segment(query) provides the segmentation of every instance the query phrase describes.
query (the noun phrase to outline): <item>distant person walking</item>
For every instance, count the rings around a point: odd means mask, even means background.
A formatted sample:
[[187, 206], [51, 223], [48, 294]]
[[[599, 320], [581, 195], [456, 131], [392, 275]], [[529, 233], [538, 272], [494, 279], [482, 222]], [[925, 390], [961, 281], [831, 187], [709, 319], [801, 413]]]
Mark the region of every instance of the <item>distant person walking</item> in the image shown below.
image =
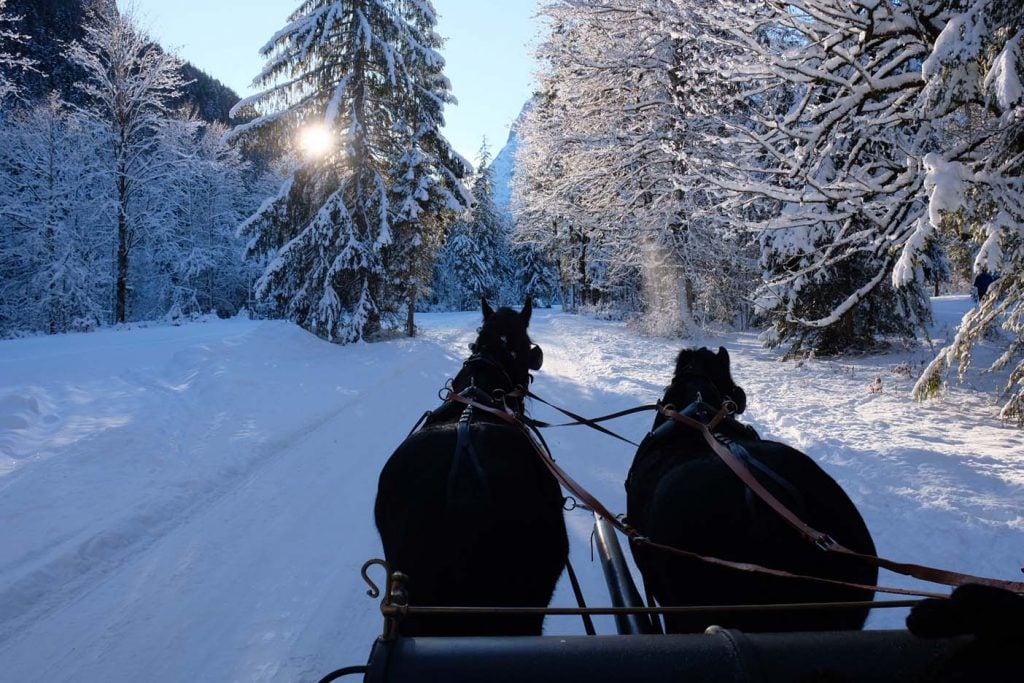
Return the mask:
[[998, 277], [998, 275], [993, 275], [985, 271], [983, 271], [978, 273], [974, 280], [973, 285], [974, 288], [973, 297], [976, 302], [980, 302], [984, 297], [989, 287]]

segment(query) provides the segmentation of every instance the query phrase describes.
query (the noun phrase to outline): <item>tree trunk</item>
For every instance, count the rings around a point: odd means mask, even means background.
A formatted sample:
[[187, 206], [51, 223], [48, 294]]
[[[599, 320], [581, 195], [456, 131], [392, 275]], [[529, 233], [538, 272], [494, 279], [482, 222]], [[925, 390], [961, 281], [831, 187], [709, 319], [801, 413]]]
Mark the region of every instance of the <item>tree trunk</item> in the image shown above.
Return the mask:
[[129, 240], [129, 231], [127, 211], [128, 195], [127, 180], [123, 171], [118, 178], [118, 198], [119, 202], [118, 215], [118, 241], [115, 316], [115, 324], [126, 322], [127, 279], [128, 275]]
[[407, 337], [415, 337], [415, 322], [414, 318], [415, 312], [415, 304], [417, 296], [417, 289], [415, 285], [411, 285], [407, 305]]

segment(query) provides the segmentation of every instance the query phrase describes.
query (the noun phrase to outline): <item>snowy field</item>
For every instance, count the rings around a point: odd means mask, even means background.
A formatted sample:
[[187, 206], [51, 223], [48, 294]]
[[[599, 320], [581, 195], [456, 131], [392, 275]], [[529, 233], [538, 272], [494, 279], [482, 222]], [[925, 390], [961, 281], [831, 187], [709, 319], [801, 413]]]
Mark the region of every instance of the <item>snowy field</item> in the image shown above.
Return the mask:
[[[388, 455], [423, 411], [436, 405], [438, 388], [459, 369], [480, 314], [424, 314], [422, 338], [369, 345], [334, 347], [285, 322], [231, 320], [0, 342], [0, 677], [5, 681], [313, 681], [338, 666], [363, 663], [381, 626], [377, 602], [368, 598], [358, 569], [366, 559], [382, 555], [371, 515], [377, 475]], [[746, 418], [764, 435], [806, 450], [847, 489], [867, 520], [882, 555], [1016, 580], [1024, 563], [1024, 433], [994, 419], [993, 379], [976, 373], [937, 402], [921, 405], [909, 400], [913, 379], [930, 357], [927, 349], [857, 359], [780, 362], [760, 347], [753, 333], [699, 341], [730, 348], [736, 379], [750, 397]], [[530, 332], [546, 353], [533, 387], [539, 396], [593, 416], [655, 400], [670, 377], [678, 342], [637, 337], [625, 325], [538, 310]], [[578, 427], [547, 432], [550, 444], [561, 465], [618, 512], [624, 509], [623, 480], [633, 454], [631, 446]], [[591, 605], [608, 604], [600, 567], [590, 559], [591, 518], [581, 510], [568, 513], [573, 558]], [[936, 300], [935, 340], [947, 338], [970, 300], [953, 297]], [[612, 427], [638, 441], [649, 423], [650, 415], [620, 420]], [[578, 619], [552, 618], [545, 625], [547, 634], [582, 633]], [[876, 613], [870, 628], [901, 627], [904, 612]], [[574, 604], [563, 581], [554, 604]], [[883, 572], [883, 583], [908, 586], [914, 582]], [[537, 405], [533, 416], [550, 420], [558, 416]], [[600, 632], [613, 633], [610, 621], [598, 621]], [[881, 393], [868, 391], [879, 376]]]

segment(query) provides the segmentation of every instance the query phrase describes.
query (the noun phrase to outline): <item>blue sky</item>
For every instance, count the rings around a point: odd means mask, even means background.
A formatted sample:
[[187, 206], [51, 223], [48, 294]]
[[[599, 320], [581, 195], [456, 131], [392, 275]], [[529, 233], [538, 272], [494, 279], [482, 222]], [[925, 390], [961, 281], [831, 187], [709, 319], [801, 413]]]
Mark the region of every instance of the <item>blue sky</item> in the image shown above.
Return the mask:
[[[438, 31], [449, 40], [443, 52], [447, 63], [447, 73], [460, 104], [446, 109], [446, 135], [459, 152], [474, 162], [482, 140], [486, 136], [493, 156], [504, 145], [510, 125], [532, 92], [534, 66], [531, 55], [539, 24], [533, 17], [536, 0], [433, 0], [439, 16]], [[275, 32], [284, 26], [288, 14], [300, 3], [295, 0], [118, 0], [119, 7], [135, 4], [144, 27], [165, 46], [176, 49], [180, 55], [243, 95], [250, 93], [249, 83], [263, 65], [257, 51]]]

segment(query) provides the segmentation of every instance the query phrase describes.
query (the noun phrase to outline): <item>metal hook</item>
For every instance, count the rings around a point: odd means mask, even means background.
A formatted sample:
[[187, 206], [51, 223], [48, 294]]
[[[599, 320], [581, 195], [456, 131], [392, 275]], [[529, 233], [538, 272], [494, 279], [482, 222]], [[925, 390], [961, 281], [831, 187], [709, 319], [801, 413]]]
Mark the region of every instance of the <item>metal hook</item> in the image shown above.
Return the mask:
[[368, 569], [374, 565], [378, 565], [384, 568], [386, 572], [386, 576], [390, 577], [392, 572], [390, 566], [386, 561], [379, 559], [371, 559], [364, 563], [361, 570], [361, 574], [364, 580], [371, 588], [366, 593], [372, 598], [376, 598], [380, 596], [380, 589], [368, 575]]

